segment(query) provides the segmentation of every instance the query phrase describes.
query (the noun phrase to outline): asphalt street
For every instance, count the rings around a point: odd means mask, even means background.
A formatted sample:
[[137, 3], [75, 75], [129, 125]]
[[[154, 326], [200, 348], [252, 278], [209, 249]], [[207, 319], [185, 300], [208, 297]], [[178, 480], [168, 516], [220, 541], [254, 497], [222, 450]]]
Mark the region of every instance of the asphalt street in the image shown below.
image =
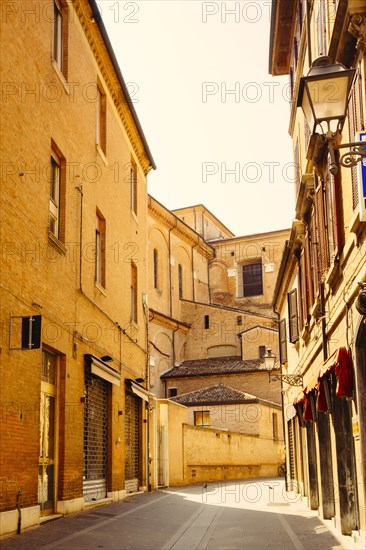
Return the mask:
[[333, 549], [352, 548], [351, 539], [337, 536], [330, 522], [321, 522], [316, 512], [308, 510], [306, 504], [298, 495], [286, 493], [283, 479], [268, 479], [264, 480], [228, 481], [205, 486], [197, 485], [132, 495], [122, 502], [97, 507], [53, 521], [47, 522], [38, 527], [2, 540], [0, 544], [2, 550], [77, 550], [82, 549], [185, 550], [208, 549], [212, 550], [239, 549]]

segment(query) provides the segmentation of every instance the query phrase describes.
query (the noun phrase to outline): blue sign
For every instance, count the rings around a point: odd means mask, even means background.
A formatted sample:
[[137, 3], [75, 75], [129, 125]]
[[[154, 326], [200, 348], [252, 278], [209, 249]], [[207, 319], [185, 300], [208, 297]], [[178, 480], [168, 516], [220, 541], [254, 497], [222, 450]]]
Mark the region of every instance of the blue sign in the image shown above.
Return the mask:
[[[361, 196], [360, 198], [366, 199], [366, 157], [363, 157], [361, 163], [361, 183], [360, 188]], [[359, 135], [359, 141], [365, 141], [365, 145], [363, 148], [366, 152], [366, 132], [360, 132]]]

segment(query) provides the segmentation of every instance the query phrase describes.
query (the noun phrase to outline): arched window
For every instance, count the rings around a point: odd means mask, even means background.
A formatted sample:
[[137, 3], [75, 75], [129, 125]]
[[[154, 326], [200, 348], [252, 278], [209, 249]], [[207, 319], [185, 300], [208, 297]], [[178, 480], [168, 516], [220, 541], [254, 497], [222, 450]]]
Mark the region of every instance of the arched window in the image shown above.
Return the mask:
[[183, 271], [182, 266], [180, 263], [178, 266], [178, 282], [179, 294], [179, 298], [183, 298]]
[[154, 249], [153, 254], [153, 268], [154, 284], [154, 288], [158, 289], [159, 288], [158, 283], [159, 283], [158, 276], [158, 253], [157, 249]]

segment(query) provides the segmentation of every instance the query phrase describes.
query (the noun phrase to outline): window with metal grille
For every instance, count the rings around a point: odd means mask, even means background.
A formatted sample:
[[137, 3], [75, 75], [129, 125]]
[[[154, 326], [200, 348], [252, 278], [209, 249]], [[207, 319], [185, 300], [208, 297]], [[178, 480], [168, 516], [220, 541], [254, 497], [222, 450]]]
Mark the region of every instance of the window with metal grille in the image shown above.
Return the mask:
[[260, 260], [254, 263], [243, 265], [243, 293], [244, 297], [258, 296], [263, 294], [263, 286], [262, 265], [262, 261]]
[[169, 397], [172, 397], [177, 396], [177, 388], [175, 387], [171, 387], [173, 388], [169, 388], [168, 393], [169, 393]]

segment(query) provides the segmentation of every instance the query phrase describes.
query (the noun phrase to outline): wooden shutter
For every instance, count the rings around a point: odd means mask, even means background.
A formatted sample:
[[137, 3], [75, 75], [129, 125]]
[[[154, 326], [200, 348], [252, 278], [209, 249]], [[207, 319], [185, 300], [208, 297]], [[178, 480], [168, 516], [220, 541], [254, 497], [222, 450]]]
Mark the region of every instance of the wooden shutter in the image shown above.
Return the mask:
[[335, 257], [340, 253], [344, 243], [344, 229], [342, 220], [341, 197], [341, 184], [339, 176], [335, 176], [329, 173], [326, 188], [327, 225], [328, 229], [329, 257], [330, 262], [334, 261]]
[[327, 55], [326, 24], [325, 0], [319, 0], [318, 5], [317, 31], [318, 47], [318, 56]]
[[321, 182], [315, 192], [315, 211], [316, 229], [317, 251], [318, 264], [319, 282], [321, 281], [329, 266], [329, 258], [327, 236], [327, 231], [325, 213], [324, 201], [323, 182]]
[[287, 344], [286, 323], [286, 319], [281, 319], [279, 324], [279, 328], [280, 350], [280, 363], [283, 364], [287, 362]]
[[288, 293], [288, 301], [289, 323], [289, 339], [291, 343], [295, 343], [299, 339], [298, 318], [297, 292], [297, 289], [294, 289]]
[[309, 311], [311, 306], [314, 302], [314, 293], [312, 273], [314, 272], [314, 268], [311, 263], [310, 237], [309, 230], [305, 236], [303, 249], [301, 254], [299, 267], [300, 283], [300, 328], [302, 331], [308, 320]]
[[[355, 84], [352, 89], [348, 109], [349, 142], [357, 141], [356, 136], [357, 132], [363, 131], [365, 127], [364, 120], [362, 86], [362, 80], [360, 64], [357, 69], [357, 72], [355, 80]], [[359, 200], [357, 166], [351, 168], [352, 190], [352, 204], [354, 210], [358, 204]]]
[[314, 300], [314, 295], [317, 295], [319, 288], [320, 273], [318, 251], [318, 239], [316, 227], [316, 219], [315, 208], [313, 207], [311, 212], [310, 219], [309, 230], [308, 249], [308, 253], [310, 268], [307, 265], [307, 278], [309, 279], [308, 284], [309, 288], [313, 289], [313, 297], [308, 301], [312, 304]]

